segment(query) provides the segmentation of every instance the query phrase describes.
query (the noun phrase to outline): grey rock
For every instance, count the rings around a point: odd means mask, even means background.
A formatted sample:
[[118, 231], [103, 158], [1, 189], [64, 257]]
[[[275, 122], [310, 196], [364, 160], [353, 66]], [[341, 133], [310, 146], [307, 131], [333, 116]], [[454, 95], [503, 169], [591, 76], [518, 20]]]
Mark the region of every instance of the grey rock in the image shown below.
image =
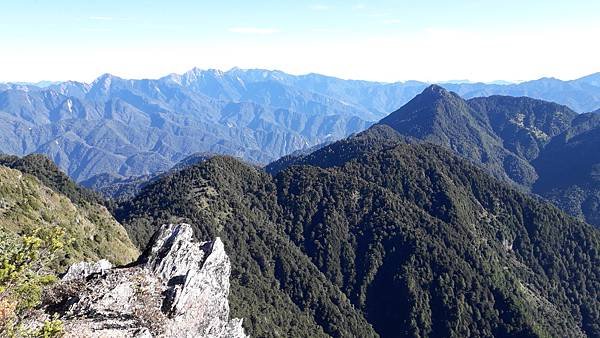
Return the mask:
[[63, 281], [68, 281], [78, 279], [83, 279], [88, 276], [95, 273], [103, 273], [113, 267], [111, 263], [108, 260], [104, 259], [94, 263], [90, 262], [81, 262], [74, 264], [70, 266], [67, 272], [62, 278]]
[[230, 261], [219, 238], [209, 242], [194, 241], [192, 227], [186, 224], [169, 224], [161, 227], [136, 265], [122, 268], [110, 268], [102, 261], [94, 264], [80, 263], [73, 265], [56, 288], [54, 302], [46, 302], [47, 313], [56, 312], [64, 324], [67, 337], [245, 337], [241, 319], [229, 319], [228, 295], [229, 291]]

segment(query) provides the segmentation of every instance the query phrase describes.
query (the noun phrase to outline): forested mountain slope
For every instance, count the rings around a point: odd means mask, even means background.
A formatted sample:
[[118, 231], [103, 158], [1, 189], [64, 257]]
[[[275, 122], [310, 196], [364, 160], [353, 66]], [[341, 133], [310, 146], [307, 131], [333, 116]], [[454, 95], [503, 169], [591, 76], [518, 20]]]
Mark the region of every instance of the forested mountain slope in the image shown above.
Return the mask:
[[516, 183], [520, 187], [549, 199], [565, 211], [600, 227], [600, 206], [595, 168], [600, 164], [597, 148], [597, 135], [600, 118], [598, 113], [578, 114], [567, 107], [553, 103], [524, 97], [495, 96], [476, 98], [465, 101], [456, 94], [437, 86], [431, 86], [401, 108], [380, 121], [381, 125], [387, 125], [412, 140], [437, 144], [452, 150], [480, 166], [496, 177]]
[[[428, 142], [441, 145], [454, 151], [497, 177], [517, 184], [520, 188], [545, 197], [570, 214], [600, 227], [600, 190], [596, 183], [596, 167], [600, 165], [595, 136], [600, 125], [600, 114], [596, 112], [579, 115], [567, 107], [550, 102], [524, 97], [495, 96], [475, 98], [466, 101], [436, 85], [425, 90], [404, 106], [380, 121], [379, 125], [387, 125], [400, 133], [407, 142]], [[326, 148], [309, 155], [287, 156], [266, 166], [267, 172], [276, 173], [291, 165], [314, 162], [322, 164], [331, 157]], [[401, 137], [385, 133], [390, 141]], [[381, 134], [381, 129], [376, 125], [370, 131], [378, 130]], [[348, 156], [340, 154], [338, 158]], [[340, 141], [347, 146], [348, 142]]]
[[[566, 215], [554, 207], [513, 189], [448, 151], [430, 144], [408, 144], [389, 127], [379, 126], [361, 134], [325, 147], [301, 159], [303, 164], [281, 169], [272, 177], [230, 158], [215, 158], [164, 177], [144, 188], [138, 196], [121, 206], [118, 216], [138, 245], [144, 245], [156, 224], [165, 221], [186, 221], [192, 224], [201, 236], [222, 236], [233, 263], [231, 298], [234, 316], [249, 318], [246, 327], [248, 334], [263, 336], [276, 329], [305, 336], [320, 330], [332, 336], [378, 334], [386, 337], [409, 336], [597, 336], [600, 332], [600, 294], [600, 238], [597, 230]], [[293, 314], [302, 320], [303, 334], [290, 328], [289, 316], [280, 317], [281, 313]], [[251, 315], [261, 308], [262, 318]]]
[[105, 207], [95, 202], [87, 201], [82, 199], [74, 201], [65, 194], [51, 188], [30, 174], [26, 170], [18, 171], [0, 164], [0, 232], [17, 235], [38, 229], [46, 229], [58, 227], [64, 230], [68, 238], [67, 247], [57, 264], [56, 268], [60, 271], [65, 269], [68, 265], [83, 260], [91, 260], [108, 259], [115, 264], [127, 264], [136, 259], [139, 253], [137, 249], [132, 243], [124, 229], [112, 216]]
[[562, 208], [592, 224], [600, 226], [600, 152], [598, 146], [600, 142], [600, 114], [596, 113], [579, 115], [573, 122], [572, 127], [552, 140], [541, 155], [533, 163], [540, 174], [540, 178], [533, 187], [535, 192], [551, 200]]
[[494, 96], [469, 99], [467, 103], [471, 108], [486, 115], [490, 125], [494, 131], [501, 139], [505, 148], [520, 157], [530, 161], [536, 158], [545, 146], [551, 139], [569, 128], [573, 120], [578, 114], [566, 106], [551, 102], [534, 99], [527, 97]]
[[279, 209], [275, 195], [276, 188], [268, 174], [232, 158], [216, 157], [205, 162], [167, 175], [143, 188], [140, 194], [122, 206], [116, 217], [125, 225], [131, 237], [139, 247], [143, 247], [155, 230], [155, 224], [175, 222], [185, 222], [192, 225], [200, 238], [221, 237], [232, 263], [230, 303], [233, 317], [244, 313], [244, 325], [249, 335], [262, 337], [283, 336], [311, 337], [328, 335], [369, 337], [376, 335], [362, 314], [354, 308], [343, 293], [327, 279], [289, 239], [278, 222]]
[[33, 154], [22, 157], [6, 155], [0, 155], [0, 164], [33, 176], [40, 180], [43, 184], [57, 192], [63, 194], [70, 199], [73, 203], [80, 204], [92, 203], [103, 204], [104, 202], [103, 198], [94, 191], [83, 188], [78, 185], [56, 166], [57, 165], [44, 155], [38, 154]]
[[427, 88], [408, 103], [380, 121], [380, 124], [388, 125], [401, 134], [423, 141], [442, 145], [454, 151], [475, 163], [480, 164], [496, 177], [508, 179], [525, 186], [530, 185], [536, 178], [534, 169], [524, 160], [510, 151], [504, 148], [502, 139], [496, 134], [490, 124], [487, 114], [472, 108], [461, 97], [438, 86], [433, 85]]

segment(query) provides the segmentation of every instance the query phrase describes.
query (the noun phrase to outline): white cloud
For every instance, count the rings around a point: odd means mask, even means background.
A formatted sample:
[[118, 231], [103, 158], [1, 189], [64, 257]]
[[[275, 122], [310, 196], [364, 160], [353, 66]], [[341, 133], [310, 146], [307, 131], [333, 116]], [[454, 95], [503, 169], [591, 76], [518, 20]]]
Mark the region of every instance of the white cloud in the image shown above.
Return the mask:
[[359, 3], [352, 6], [353, 11], [354, 10], [363, 10], [367, 8], [367, 6], [363, 3]]
[[280, 31], [277, 29], [270, 28], [248, 27], [232, 27], [228, 29], [229, 32], [241, 34], [265, 35], [277, 33]]

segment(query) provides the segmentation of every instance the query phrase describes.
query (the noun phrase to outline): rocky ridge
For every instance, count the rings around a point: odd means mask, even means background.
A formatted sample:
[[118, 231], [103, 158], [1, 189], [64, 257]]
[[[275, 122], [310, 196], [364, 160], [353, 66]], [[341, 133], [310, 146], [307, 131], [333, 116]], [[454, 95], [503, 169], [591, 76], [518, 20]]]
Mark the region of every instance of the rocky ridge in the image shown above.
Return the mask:
[[191, 226], [184, 224], [168, 224], [159, 229], [138, 261], [130, 266], [115, 268], [105, 261], [94, 263], [80, 263], [72, 266], [60, 282], [45, 298], [45, 316], [57, 315], [63, 322], [67, 337], [245, 337], [241, 319], [229, 319], [229, 308], [228, 297], [229, 291], [230, 261], [219, 238], [209, 242], [198, 242], [194, 240]]

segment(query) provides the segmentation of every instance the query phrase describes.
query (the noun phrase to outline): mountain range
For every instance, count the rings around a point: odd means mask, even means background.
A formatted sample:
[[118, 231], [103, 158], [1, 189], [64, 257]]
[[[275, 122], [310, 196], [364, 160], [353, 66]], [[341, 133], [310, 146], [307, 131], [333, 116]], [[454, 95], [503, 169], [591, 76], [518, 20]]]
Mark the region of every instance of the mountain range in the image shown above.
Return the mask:
[[[543, 336], [593, 337], [600, 334], [600, 270], [600, 233], [594, 228], [488, 174], [469, 161], [442, 146], [414, 141], [383, 123], [299, 157], [303, 160], [272, 175], [232, 157], [197, 156], [186, 165], [160, 176], [141, 187], [139, 193], [112, 206], [113, 216], [108, 215], [99, 196], [79, 187], [43, 156], [4, 157], [0, 166], [3, 221], [16, 219], [0, 226], [17, 234], [26, 226], [62, 226], [77, 239], [69, 245], [70, 258], [109, 258], [127, 263], [136, 252], [131, 241], [141, 250], [151, 241], [152, 235], [164, 222], [189, 222], [197, 238], [221, 237], [231, 264], [231, 287], [229, 297], [232, 316], [244, 318], [243, 329], [251, 336], [345, 337], [482, 336], [538, 337]], [[425, 91], [449, 95], [434, 87]], [[92, 216], [89, 207], [104, 216]], [[92, 231], [102, 231], [98, 235], [84, 236]]]
[[[452, 150], [485, 169], [495, 177], [508, 181], [523, 190], [538, 194], [550, 200], [567, 212], [588, 222], [600, 226], [600, 190], [594, 169], [600, 162], [596, 157], [594, 136], [598, 131], [600, 118], [597, 112], [580, 114], [564, 105], [527, 97], [516, 97], [496, 95], [466, 99], [440, 86], [433, 85], [426, 88], [403, 106], [377, 122], [391, 127], [409, 142], [428, 142], [438, 144]], [[144, 175], [120, 175], [114, 171], [93, 176], [81, 183], [85, 186], [100, 192], [109, 198], [134, 196], [149, 181], [154, 180], [157, 173], [151, 172]], [[303, 156], [312, 156], [311, 152], [332, 142], [328, 141], [283, 157], [267, 166], [267, 172], [274, 173], [294, 163], [300, 163]], [[174, 165], [175, 169], [204, 160], [212, 155], [206, 151], [190, 155]], [[169, 171], [166, 166], [161, 172]]]
[[[296, 76], [277, 71], [259, 70], [243, 70], [235, 68], [227, 72], [195, 69], [180, 75], [174, 74], [155, 80], [127, 80], [106, 73], [90, 84], [76, 82], [46, 83], [42, 86], [23, 84], [0, 84], [0, 152], [22, 156], [31, 153], [46, 154], [78, 182], [104, 173], [124, 177], [153, 174], [167, 170], [188, 155], [198, 152], [207, 152], [233, 155], [255, 163], [267, 163], [295, 151], [334, 141], [363, 130], [403, 105], [429, 85], [416, 81], [385, 83], [341, 79], [315, 74]], [[466, 98], [496, 94], [533, 97], [568, 105], [580, 114], [600, 108], [600, 74], [595, 74], [577, 80], [563, 81], [548, 78], [516, 84], [446, 83], [444, 87]]]
[[[0, 199], [7, 223], [0, 226], [16, 236], [26, 227], [57, 225], [71, 231], [76, 239], [68, 249], [71, 257], [123, 259], [123, 265], [145, 247], [162, 224], [190, 224], [197, 239], [220, 238], [231, 261], [230, 316], [243, 319], [244, 332], [251, 336], [346, 337], [484, 336], [489, 337], [595, 337], [600, 335], [600, 230], [564, 212], [530, 192], [547, 197], [556, 203], [568, 200], [583, 216], [593, 222], [597, 159], [593, 145], [597, 143], [598, 113], [580, 114], [563, 105], [522, 97], [495, 96], [467, 99], [436, 85], [427, 87], [401, 107], [361, 133], [288, 155], [262, 168], [233, 157], [201, 153], [191, 155], [160, 175], [127, 178], [103, 177], [108, 182], [118, 182], [122, 198], [107, 202], [99, 195], [78, 186], [44, 155], [0, 156], [0, 173], [8, 173], [0, 182]], [[104, 185], [98, 175], [93, 184]]]

